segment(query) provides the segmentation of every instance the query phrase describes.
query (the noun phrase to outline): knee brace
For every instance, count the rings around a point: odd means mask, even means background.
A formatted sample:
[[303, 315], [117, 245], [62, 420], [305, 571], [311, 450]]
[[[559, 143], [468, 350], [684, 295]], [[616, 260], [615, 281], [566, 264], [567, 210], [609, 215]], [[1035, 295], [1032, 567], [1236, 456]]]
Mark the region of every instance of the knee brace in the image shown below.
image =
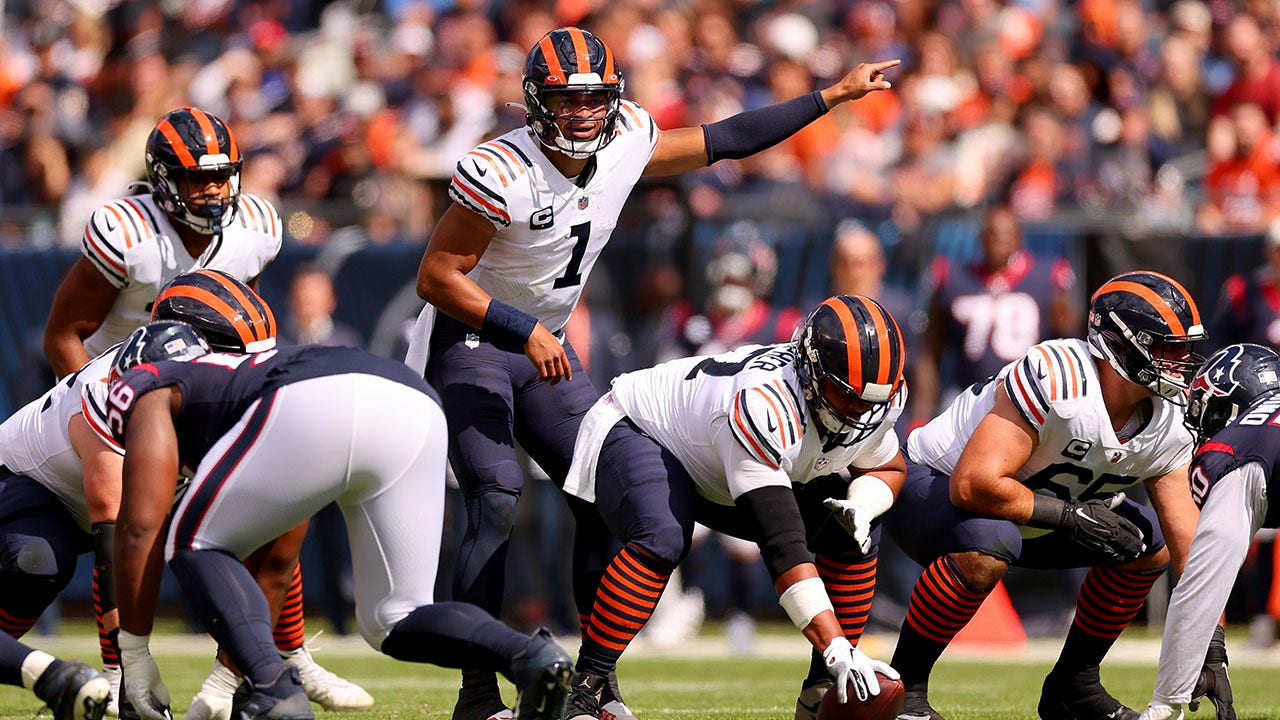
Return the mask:
[[482, 493], [467, 500], [468, 534], [472, 534], [480, 541], [493, 541], [500, 544], [508, 540], [514, 528], [518, 495], [501, 491], [491, 491]]

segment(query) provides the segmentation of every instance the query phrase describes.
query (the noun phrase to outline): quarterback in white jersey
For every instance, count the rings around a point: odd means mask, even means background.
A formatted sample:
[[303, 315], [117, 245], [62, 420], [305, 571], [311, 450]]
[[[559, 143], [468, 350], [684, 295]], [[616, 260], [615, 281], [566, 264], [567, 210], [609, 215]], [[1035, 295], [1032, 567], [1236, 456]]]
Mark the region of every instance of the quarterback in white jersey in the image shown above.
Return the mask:
[[601, 686], [631, 640], [648, 619], [671, 573], [688, 552], [694, 520], [715, 530], [757, 543], [785, 610], [813, 644], [813, 658], [796, 713], [811, 718], [824, 692], [834, 686], [841, 693], [851, 677], [861, 696], [879, 691], [871, 669], [893, 672], [854, 649], [869, 613], [875, 573], [874, 519], [889, 508], [906, 470], [893, 428], [908, 394], [902, 374], [905, 354], [898, 325], [874, 300], [852, 294], [827, 299], [805, 320], [794, 343], [744, 347], [724, 354], [683, 359], [620, 376], [582, 422], [565, 491], [594, 505], [624, 547], [611, 561], [597, 592], [579, 659], [580, 678], [570, 699], [567, 720], [600, 716]]
[[[1037, 713], [1044, 720], [1134, 720], [1138, 715], [1111, 696], [1099, 682], [1099, 663], [1144, 602], [1153, 582], [1172, 564], [1180, 572], [1197, 516], [1186, 478], [1193, 439], [1183, 426], [1182, 398], [1198, 360], [1191, 347], [1205, 335], [1195, 303], [1179, 283], [1159, 273], [1140, 271], [1122, 274], [1105, 283], [1091, 298], [1088, 341], [1052, 340], [1036, 345], [994, 377], [961, 393], [946, 412], [910, 435], [907, 445], [907, 480], [893, 509], [884, 518], [885, 528], [904, 551], [927, 569], [913, 591], [893, 661], [907, 688], [901, 718], [942, 718], [928, 702], [927, 686], [932, 667], [953, 637], [964, 627], [1010, 565], [1045, 568], [1089, 567], [1073, 622], [1059, 660], [1044, 682]], [[1121, 491], [1142, 481], [1155, 509], [1127, 499]]]
[[[449, 191], [452, 202], [433, 231], [418, 271], [418, 294], [429, 303], [420, 317], [405, 360], [438, 390], [454, 436], [450, 446], [450, 462], [466, 500], [469, 518], [455, 573], [455, 596], [497, 613], [502, 603], [505, 557], [524, 476], [515, 451], [515, 440], [559, 484], [564, 480], [580, 420], [598, 397], [562, 331], [632, 189], [642, 175], [671, 175], [700, 168], [718, 160], [747, 157], [786, 139], [835, 105], [890, 86], [881, 73], [899, 62], [861, 64], [830, 88], [698, 127], [661, 130], [639, 105], [623, 99], [623, 72], [610, 48], [596, 36], [573, 26], [551, 30], [528, 51], [522, 78], [528, 125], [478, 147], [458, 161]], [[606, 557], [607, 533], [580, 503], [570, 503], [578, 522], [578, 552], [600, 557], [575, 560], [575, 595], [584, 616]], [[453, 720], [485, 720], [506, 713], [493, 674], [465, 674]], [[607, 711], [623, 720], [632, 717], [610, 683]]]
[[89, 218], [81, 244], [81, 255], [57, 291], [45, 332], [45, 352], [57, 376], [65, 376], [148, 320], [152, 303], [162, 288], [180, 274], [202, 268], [218, 269], [252, 285], [280, 250], [284, 226], [269, 200], [239, 191], [243, 156], [229, 127], [220, 119], [197, 108], [185, 107], [166, 113], [149, 136], [146, 153], [149, 192], [102, 204]]

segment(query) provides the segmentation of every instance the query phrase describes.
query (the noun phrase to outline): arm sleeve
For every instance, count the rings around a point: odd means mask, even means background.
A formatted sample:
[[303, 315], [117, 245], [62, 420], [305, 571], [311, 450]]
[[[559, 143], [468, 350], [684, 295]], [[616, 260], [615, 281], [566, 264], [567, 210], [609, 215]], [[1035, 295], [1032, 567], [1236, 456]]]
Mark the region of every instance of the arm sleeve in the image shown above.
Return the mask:
[[1185, 704], [1189, 701], [1204, 660], [1211, 636], [1226, 603], [1236, 576], [1248, 550], [1252, 538], [1266, 513], [1266, 480], [1261, 465], [1249, 462], [1224, 475], [1213, 487], [1202, 509], [1183, 575], [1174, 591], [1166, 620], [1153, 699], [1166, 704]]
[[807, 547], [805, 528], [794, 494], [790, 487], [769, 486], [753, 490], [737, 498], [736, 505], [751, 516], [760, 533], [758, 541], [762, 557], [772, 580], [776, 579], [788, 570], [796, 566], [814, 560]]

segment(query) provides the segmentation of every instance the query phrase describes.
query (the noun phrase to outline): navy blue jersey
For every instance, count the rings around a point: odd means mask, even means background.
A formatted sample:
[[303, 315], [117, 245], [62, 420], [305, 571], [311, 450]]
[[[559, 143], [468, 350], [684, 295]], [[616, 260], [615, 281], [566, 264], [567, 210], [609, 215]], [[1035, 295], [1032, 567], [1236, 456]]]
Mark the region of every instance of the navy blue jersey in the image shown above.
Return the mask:
[[1229, 473], [1244, 464], [1255, 461], [1261, 465], [1267, 478], [1268, 511], [1262, 526], [1270, 528], [1280, 527], [1280, 479], [1276, 476], [1280, 468], [1280, 395], [1276, 395], [1253, 406], [1199, 448], [1192, 462], [1190, 476], [1193, 497], [1198, 506], [1203, 506], [1205, 500], [1217, 482]]
[[1045, 339], [1049, 333], [1049, 308], [1054, 297], [1070, 288], [1075, 280], [1069, 264], [1063, 259], [1052, 260], [1037, 257], [1024, 250], [1015, 254], [1003, 269], [993, 272], [980, 262], [953, 267], [945, 257], [935, 258], [932, 274], [933, 292], [930, 302], [940, 309], [946, 323], [946, 345], [957, 349], [962, 357], [954, 364], [957, 377], [949, 379], [956, 387], [963, 387], [995, 375], [1007, 364], [1022, 357], [1034, 345]]
[[277, 349], [251, 355], [213, 353], [188, 362], [167, 361], [136, 366], [113, 383], [109, 395], [109, 424], [114, 440], [123, 446], [133, 406], [138, 398], [153, 390], [173, 386], [181, 390], [182, 400], [175, 422], [182, 468], [195, 469], [212, 445], [238, 422], [248, 407], [255, 401], [286, 385], [321, 377], [346, 374], [364, 374], [386, 378], [426, 394], [438, 403], [439, 398], [433, 389], [403, 363], [383, 358], [353, 347], [297, 346]]

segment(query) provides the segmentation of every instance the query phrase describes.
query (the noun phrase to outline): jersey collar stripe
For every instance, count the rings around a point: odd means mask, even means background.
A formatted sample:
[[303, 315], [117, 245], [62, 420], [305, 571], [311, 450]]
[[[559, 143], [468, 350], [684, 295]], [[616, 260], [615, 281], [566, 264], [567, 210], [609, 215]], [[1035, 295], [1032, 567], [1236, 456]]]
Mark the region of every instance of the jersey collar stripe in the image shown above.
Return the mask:
[[[238, 286], [219, 273], [207, 273], [216, 282], [229, 292], [241, 305], [249, 315], [249, 329], [253, 332], [259, 324], [267, 326], [271, 324], [260, 310], [256, 302], [244, 294]], [[266, 340], [268, 337], [258, 337], [254, 331], [255, 340]]]
[[586, 45], [585, 37], [580, 29], [573, 27], [569, 27], [568, 33], [573, 43], [577, 68], [577, 73], [586, 74], [591, 72], [589, 52]]
[[157, 128], [169, 143], [179, 159], [185, 167], [191, 167], [197, 164], [195, 159], [170, 121], [166, 119], [157, 124]]
[[498, 139], [496, 143], [509, 149], [515, 153], [523, 162], [526, 167], [532, 167], [532, 162], [526, 154], [516, 145], [505, 139]]
[[1059, 375], [1055, 368], [1050, 354], [1043, 345], [1038, 345], [1033, 348], [1043, 357], [1045, 371], [1049, 378], [1050, 382], [1050, 400], [1058, 400], [1062, 398], [1058, 390], [1059, 380]]
[[848, 379], [852, 387], [860, 393], [864, 384], [861, 363], [861, 340], [856, 321], [843, 298], [828, 298], [823, 304], [833, 309], [840, 320], [844, 331], [847, 353]]
[[1169, 327], [1172, 334], [1177, 335], [1185, 335], [1185, 329], [1173, 308], [1155, 292], [1146, 286], [1139, 283], [1121, 280], [1110, 282], [1103, 286], [1095, 296], [1096, 297], [1107, 292], [1130, 292], [1145, 300], [1161, 317]]
[[206, 144], [206, 153], [210, 155], [217, 155], [222, 153], [216, 130], [208, 115], [198, 108], [189, 107], [191, 114], [196, 120], [204, 136]]
[[566, 84], [567, 76], [562, 67], [555, 47], [551, 38], [555, 31], [544, 36], [540, 41], [539, 45], [548, 69], [548, 77], [540, 79], [542, 83]]
[[192, 499], [179, 517], [175, 519], [177, 530], [174, 534], [174, 551], [190, 548], [203, 521], [229, 476], [237, 470], [245, 457], [258, 441], [276, 402], [278, 390], [261, 397], [243, 429], [199, 484]]
[[769, 408], [771, 413], [776, 419], [778, 427], [778, 435], [779, 445], [783, 450], [788, 446], [787, 437], [783, 432], [787, 425], [784, 415], [781, 411], [778, 406], [764, 389], [757, 387], [752, 389], [764, 399]]

